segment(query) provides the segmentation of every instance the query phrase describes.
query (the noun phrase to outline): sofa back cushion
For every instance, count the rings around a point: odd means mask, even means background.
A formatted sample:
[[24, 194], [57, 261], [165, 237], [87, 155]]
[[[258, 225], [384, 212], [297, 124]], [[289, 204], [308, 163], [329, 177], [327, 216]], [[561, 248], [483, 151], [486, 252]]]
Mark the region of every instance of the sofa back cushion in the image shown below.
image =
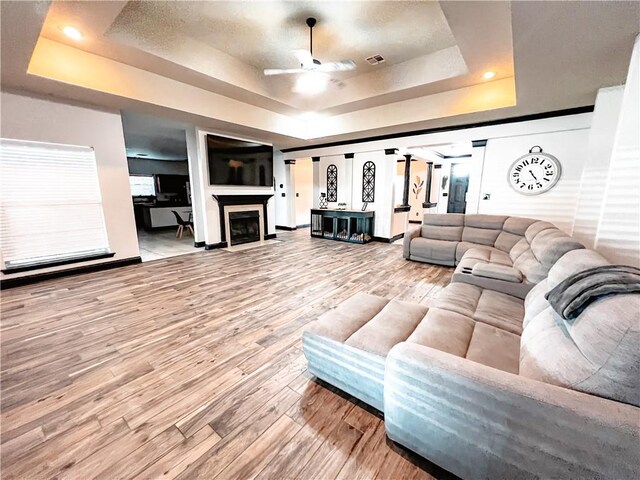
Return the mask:
[[566, 253], [572, 250], [585, 248], [584, 246], [567, 235], [548, 222], [536, 221], [527, 228], [523, 238], [514, 245], [509, 252], [514, 267], [520, 270], [531, 283], [538, 283], [547, 277], [550, 268]]
[[451, 241], [461, 241], [464, 222], [464, 214], [425, 214], [423, 218], [423, 223], [421, 229], [421, 237], [429, 239]]
[[462, 240], [466, 242], [493, 247], [502, 229], [504, 223], [508, 217], [504, 216], [477, 214], [469, 214], [464, 216], [464, 229], [462, 235]]
[[502, 229], [495, 242], [495, 248], [508, 253], [513, 247], [517, 243], [523, 238], [526, 231], [529, 226], [538, 221], [533, 219], [516, 217], [508, 217], [504, 223]]
[[461, 227], [464, 226], [464, 220], [465, 214], [460, 214], [448, 213], [446, 214], [425, 214], [423, 217], [423, 225], [444, 226], [457, 226]]
[[579, 249], [564, 254], [550, 270], [548, 279], [530, 292], [526, 300], [527, 312], [521, 339], [520, 374], [533, 379], [639, 406], [640, 400], [640, 295], [634, 294], [607, 296], [594, 301], [574, 321], [568, 322], [555, 312], [544, 298], [545, 293], [567, 277], [585, 269], [609, 264], [604, 258], [594, 251]]

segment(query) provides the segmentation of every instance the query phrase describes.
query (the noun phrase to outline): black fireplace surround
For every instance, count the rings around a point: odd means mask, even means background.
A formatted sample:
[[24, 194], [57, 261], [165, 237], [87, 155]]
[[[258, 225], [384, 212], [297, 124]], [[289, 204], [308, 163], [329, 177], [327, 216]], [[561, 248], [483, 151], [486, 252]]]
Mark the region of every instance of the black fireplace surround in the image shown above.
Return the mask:
[[[268, 227], [267, 204], [268, 201], [274, 194], [256, 195], [214, 195], [211, 196], [217, 201], [219, 208], [219, 212], [221, 235], [221, 242], [217, 244], [209, 244], [205, 245], [205, 249], [224, 248], [228, 246], [226, 239], [226, 232], [224, 206], [251, 205], [262, 205], [263, 213], [262, 211], [264, 239], [276, 238], [276, 234], [268, 234]], [[252, 240], [247, 240], [240, 242], [231, 242], [233, 246], [241, 243], [245, 243]], [[259, 240], [259, 227], [258, 230], [258, 238], [255, 240]], [[252, 212], [242, 212], [243, 214]], [[240, 212], [233, 212], [234, 214]]]

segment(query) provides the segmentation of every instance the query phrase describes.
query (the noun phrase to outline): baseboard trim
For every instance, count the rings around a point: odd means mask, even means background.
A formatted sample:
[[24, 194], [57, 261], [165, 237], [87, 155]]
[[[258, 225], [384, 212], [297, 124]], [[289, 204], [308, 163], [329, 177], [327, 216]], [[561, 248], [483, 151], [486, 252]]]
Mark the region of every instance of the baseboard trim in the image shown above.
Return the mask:
[[194, 242], [194, 247], [197, 248], [202, 248], [206, 246], [206, 242], [202, 241], [200, 242]]
[[226, 248], [228, 246], [226, 240], [225, 242], [221, 242], [213, 244], [205, 244], [204, 248], [206, 249], [204, 250], [210, 250], [222, 248]]
[[423, 222], [420, 220], [409, 220], [409, 223], [416, 224], [420, 224]]
[[46, 272], [15, 278], [7, 278], [0, 280], [0, 289], [7, 289], [36, 283], [47, 280], [69, 276], [90, 273], [128, 266], [138, 264], [142, 262], [141, 256], [135, 257], [82, 266], [56, 271]]
[[293, 231], [297, 229], [297, 227], [293, 227], [283, 226], [276, 225], [275, 228], [279, 230], [289, 231]]
[[264, 235], [264, 240], [274, 239], [278, 236], [274, 233], [272, 234], [270, 234]]
[[372, 237], [372, 240], [375, 241], [385, 243], [392, 243], [404, 237], [404, 233], [402, 233], [390, 238], [380, 237], [375, 237], [377, 236]]
[[302, 228], [306, 228], [310, 227], [310, 224], [304, 224], [300, 225], [297, 225], [296, 228], [298, 229]]

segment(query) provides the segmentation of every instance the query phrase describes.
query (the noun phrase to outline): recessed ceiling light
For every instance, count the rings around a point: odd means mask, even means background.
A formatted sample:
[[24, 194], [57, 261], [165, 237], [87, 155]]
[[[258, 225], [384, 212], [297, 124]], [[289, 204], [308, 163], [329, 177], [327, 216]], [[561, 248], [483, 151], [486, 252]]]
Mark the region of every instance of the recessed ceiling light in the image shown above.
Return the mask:
[[65, 35], [74, 40], [79, 40], [83, 37], [79, 30], [71, 26], [65, 26], [62, 31]]
[[483, 76], [484, 79], [489, 80], [495, 77], [496, 73], [492, 71], [488, 71], [484, 73]]

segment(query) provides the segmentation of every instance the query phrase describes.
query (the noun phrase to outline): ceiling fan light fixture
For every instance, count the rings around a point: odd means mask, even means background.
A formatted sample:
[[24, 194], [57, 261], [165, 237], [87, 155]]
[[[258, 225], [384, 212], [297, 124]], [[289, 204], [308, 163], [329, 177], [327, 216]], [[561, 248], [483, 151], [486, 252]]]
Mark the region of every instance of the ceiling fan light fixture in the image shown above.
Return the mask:
[[300, 75], [298, 77], [293, 88], [294, 92], [304, 95], [316, 95], [325, 91], [327, 87], [330, 77], [326, 74], [318, 72], [308, 72]]

